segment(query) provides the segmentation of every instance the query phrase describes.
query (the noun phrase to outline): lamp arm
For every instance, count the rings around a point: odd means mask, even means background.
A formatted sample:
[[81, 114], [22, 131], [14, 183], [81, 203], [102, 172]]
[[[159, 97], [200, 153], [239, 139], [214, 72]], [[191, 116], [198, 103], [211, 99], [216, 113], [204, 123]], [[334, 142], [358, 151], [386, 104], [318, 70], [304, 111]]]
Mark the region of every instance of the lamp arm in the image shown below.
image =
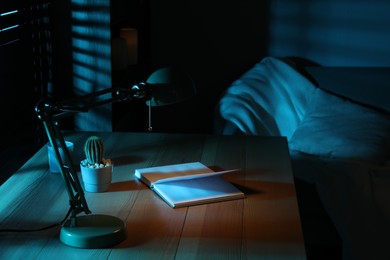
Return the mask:
[[[68, 149], [67, 148], [63, 137], [56, 122], [50, 121], [52, 120], [43, 119], [43, 124], [50, 143], [55, 153], [56, 159], [59, 165], [62, 176], [65, 183], [71, 209], [71, 220], [75, 220], [76, 215], [84, 211], [86, 214], [90, 214], [91, 212], [88, 207], [87, 203], [85, 199], [84, 193], [77, 175], [73, 167], [73, 162]], [[59, 154], [61, 149], [63, 153], [63, 157]]]
[[[82, 212], [88, 214], [92, 213], [89, 209], [77, 174], [73, 166], [73, 162], [63, 136], [57, 123], [59, 119], [72, 115], [79, 112], [88, 112], [89, 109], [107, 104], [136, 99], [148, 100], [151, 96], [151, 90], [150, 85], [143, 83], [134, 86], [130, 89], [118, 88], [111, 88], [93, 93], [63, 102], [57, 103], [46, 102], [42, 100], [38, 102], [35, 109], [39, 119], [43, 122], [46, 134], [55, 153], [56, 159], [59, 165], [62, 176], [65, 183], [71, 209], [71, 226], [76, 226], [76, 216]], [[108, 98], [97, 100], [97, 98], [108, 94], [112, 94]], [[63, 157], [61, 157], [60, 150], [63, 152]]]
[[[95, 108], [101, 106], [118, 102], [129, 101], [137, 99], [147, 101], [151, 99], [152, 95], [152, 85], [147, 83], [142, 82], [135, 85], [130, 88], [110, 88], [106, 89], [82, 96], [67, 100], [55, 103], [46, 103], [41, 105], [46, 106], [45, 109], [52, 113], [55, 112], [56, 114], [50, 115], [56, 120], [63, 118], [76, 113], [83, 112], [88, 112], [89, 109]], [[109, 94], [108, 98], [104, 96]]]

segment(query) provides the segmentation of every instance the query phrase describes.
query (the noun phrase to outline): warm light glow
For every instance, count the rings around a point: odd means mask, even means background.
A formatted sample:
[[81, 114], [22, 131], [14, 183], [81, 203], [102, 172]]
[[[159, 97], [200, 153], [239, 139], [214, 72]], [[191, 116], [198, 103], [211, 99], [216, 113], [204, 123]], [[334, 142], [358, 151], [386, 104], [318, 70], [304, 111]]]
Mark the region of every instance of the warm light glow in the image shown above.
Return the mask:
[[122, 28], [120, 31], [120, 37], [124, 39], [126, 39], [127, 46], [128, 64], [128, 65], [132, 65], [137, 64], [138, 60], [138, 33], [137, 29], [133, 28]]

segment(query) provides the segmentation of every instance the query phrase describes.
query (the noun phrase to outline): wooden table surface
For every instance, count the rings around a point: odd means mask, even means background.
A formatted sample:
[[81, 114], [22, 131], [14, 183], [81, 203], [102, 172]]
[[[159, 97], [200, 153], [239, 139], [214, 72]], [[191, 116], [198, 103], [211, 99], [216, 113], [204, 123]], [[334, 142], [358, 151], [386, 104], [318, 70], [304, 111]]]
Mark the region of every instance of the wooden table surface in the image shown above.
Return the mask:
[[[102, 137], [106, 143], [106, 157], [111, 158], [114, 164], [113, 182], [109, 190], [103, 193], [85, 193], [89, 207], [94, 214], [107, 214], [119, 217], [126, 222], [127, 239], [113, 248], [105, 249], [85, 249], [73, 248], [62, 244], [58, 237], [59, 227], [43, 231], [28, 233], [0, 233], [0, 259], [197, 259], [306, 259], [295, 189], [286, 140], [281, 137], [258, 137], [141, 133], [114, 132], [116, 133], [93, 133]], [[0, 187], [0, 229], [10, 228], [23, 229], [42, 227], [62, 220], [68, 211], [69, 206], [67, 194], [61, 175], [49, 172], [47, 153], [47, 148], [43, 147], [18, 171]], [[224, 177], [237, 185], [247, 195], [244, 199], [173, 209], [145, 185], [134, 178], [134, 169], [139, 168], [195, 161], [199, 161], [208, 166], [217, 169], [227, 169], [240, 168], [239, 172], [228, 174]], [[76, 165], [83, 159], [82, 145], [90, 133], [65, 134], [65, 139], [75, 142], [73, 158]]]

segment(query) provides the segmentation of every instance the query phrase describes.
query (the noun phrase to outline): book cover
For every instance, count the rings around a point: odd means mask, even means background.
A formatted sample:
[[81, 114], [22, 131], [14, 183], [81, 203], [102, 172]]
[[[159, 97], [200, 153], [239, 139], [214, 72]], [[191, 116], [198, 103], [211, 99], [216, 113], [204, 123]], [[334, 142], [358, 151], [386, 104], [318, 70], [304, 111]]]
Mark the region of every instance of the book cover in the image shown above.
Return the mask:
[[199, 162], [194, 162], [190, 163], [186, 163], [138, 169], [135, 172], [135, 176], [143, 182], [155, 192], [169, 205], [174, 208], [228, 200], [244, 198], [246, 195], [231, 183], [222, 178], [222, 174], [238, 170], [231, 170], [215, 172], [206, 166]]

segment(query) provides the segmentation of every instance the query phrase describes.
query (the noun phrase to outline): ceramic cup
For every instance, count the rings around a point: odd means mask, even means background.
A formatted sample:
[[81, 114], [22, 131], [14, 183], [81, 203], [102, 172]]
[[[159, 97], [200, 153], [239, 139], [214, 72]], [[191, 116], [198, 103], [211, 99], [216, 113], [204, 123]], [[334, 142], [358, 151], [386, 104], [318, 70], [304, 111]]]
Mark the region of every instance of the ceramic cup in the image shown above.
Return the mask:
[[103, 192], [108, 190], [110, 186], [112, 179], [113, 164], [110, 165], [102, 168], [91, 168], [80, 165], [81, 173], [84, 185], [84, 188], [86, 192]]
[[[55, 154], [54, 150], [50, 143], [48, 145], [48, 152], [49, 168], [51, 173], [60, 173], [60, 167], [58, 164]], [[74, 148], [74, 144], [73, 143], [69, 141], [65, 141], [67, 148], [72, 155], [72, 153]], [[62, 149], [60, 147], [60, 155], [62, 159], [63, 161], [64, 159], [64, 154]]]

